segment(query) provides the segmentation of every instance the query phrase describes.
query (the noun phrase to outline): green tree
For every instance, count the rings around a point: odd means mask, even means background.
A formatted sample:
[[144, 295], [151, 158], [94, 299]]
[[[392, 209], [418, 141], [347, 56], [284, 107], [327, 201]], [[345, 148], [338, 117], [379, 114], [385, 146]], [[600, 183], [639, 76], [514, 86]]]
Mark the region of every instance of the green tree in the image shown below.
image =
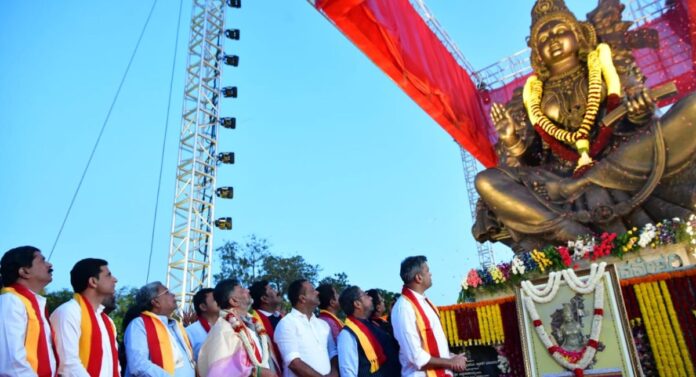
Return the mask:
[[235, 278], [241, 281], [243, 286], [248, 286], [256, 280], [258, 276], [263, 275], [263, 261], [270, 256], [270, 245], [266, 239], [257, 237], [256, 235], [249, 235], [244, 243], [240, 243], [235, 241], [229, 241], [217, 249], [221, 267], [221, 273], [214, 275], [215, 282], [228, 278]]
[[325, 277], [318, 282], [318, 285], [327, 284], [331, 284], [336, 290], [339, 295], [346, 288], [351, 285], [348, 280], [347, 274], [343, 272], [338, 273], [333, 274], [335, 275]]
[[118, 332], [118, 341], [123, 341], [123, 329], [122, 327], [125, 314], [129, 307], [135, 302], [135, 298], [139, 288], [129, 287], [122, 287], [115, 292], [115, 309], [108, 314], [113, 320]]
[[57, 307], [73, 298], [74, 294], [71, 290], [66, 289], [62, 289], [57, 291], [45, 293], [46, 301], [46, 306], [49, 313], [52, 313]]
[[295, 280], [304, 278], [315, 284], [321, 268], [317, 265], [313, 265], [309, 263], [300, 255], [296, 255], [289, 257], [285, 257], [270, 255], [263, 260], [263, 266], [264, 274], [260, 277], [276, 285], [278, 292], [282, 295], [286, 294], [289, 284]]

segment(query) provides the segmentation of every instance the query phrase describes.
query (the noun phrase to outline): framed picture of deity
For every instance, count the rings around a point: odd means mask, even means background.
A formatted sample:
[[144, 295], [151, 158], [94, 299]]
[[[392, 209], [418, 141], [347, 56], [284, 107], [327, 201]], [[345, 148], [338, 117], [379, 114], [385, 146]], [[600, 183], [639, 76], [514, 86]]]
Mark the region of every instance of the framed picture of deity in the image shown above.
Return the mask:
[[590, 269], [582, 271], [566, 270], [550, 273], [548, 277], [531, 281], [523, 281], [516, 291], [521, 337], [525, 362], [525, 375], [533, 377], [558, 377], [573, 376], [632, 377], [641, 375], [624, 307], [616, 273], [613, 267], [602, 263], [592, 264]]

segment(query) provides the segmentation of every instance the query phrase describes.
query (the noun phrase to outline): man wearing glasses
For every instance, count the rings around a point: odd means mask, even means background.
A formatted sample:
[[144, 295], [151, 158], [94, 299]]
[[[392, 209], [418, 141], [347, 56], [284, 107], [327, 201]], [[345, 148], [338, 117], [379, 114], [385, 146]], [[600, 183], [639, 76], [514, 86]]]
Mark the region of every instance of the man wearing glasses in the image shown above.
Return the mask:
[[126, 327], [124, 340], [127, 358], [126, 376], [183, 377], [195, 377], [195, 367], [192, 349], [184, 328], [178, 321], [170, 318], [176, 308], [176, 300], [173, 294], [160, 282], [153, 282], [144, 286], [137, 292], [135, 305], [129, 309], [123, 322]]

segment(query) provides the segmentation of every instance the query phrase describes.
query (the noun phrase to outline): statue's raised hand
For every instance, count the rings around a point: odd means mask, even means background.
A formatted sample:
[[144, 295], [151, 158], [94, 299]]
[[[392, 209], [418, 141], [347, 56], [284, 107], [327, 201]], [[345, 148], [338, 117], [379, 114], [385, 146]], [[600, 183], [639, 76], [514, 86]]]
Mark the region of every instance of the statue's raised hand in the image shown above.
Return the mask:
[[656, 106], [655, 101], [650, 95], [647, 89], [641, 85], [641, 86], [632, 90], [627, 90], [624, 101], [626, 105], [629, 120], [634, 123], [639, 124], [643, 124], [650, 120], [655, 111]]
[[507, 109], [502, 105], [498, 103], [493, 103], [490, 114], [497, 133], [498, 133], [500, 140], [507, 146], [513, 146], [520, 140], [516, 132], [516, 123]]

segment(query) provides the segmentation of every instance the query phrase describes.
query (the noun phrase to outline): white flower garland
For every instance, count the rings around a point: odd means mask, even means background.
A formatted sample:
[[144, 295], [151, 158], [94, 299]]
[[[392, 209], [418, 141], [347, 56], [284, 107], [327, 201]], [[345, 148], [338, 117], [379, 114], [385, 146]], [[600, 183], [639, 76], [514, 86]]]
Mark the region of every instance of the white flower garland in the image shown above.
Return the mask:
[[599, 264], [592, 264], [590, 268], [590, 274], [587, 279], [587, 281], [583, 283], [577, 276], [572, 269], [568, 269], [561, 271], [564, 279], [572, 290], [577, 293], [584, 294], [582, 295], [588, 294], [595, 290], [595, 286], [602, 277], [604, 273], [606, 265], [606, 261]]
[[[541, 341], [557, 363], [569, 370], [573, 371], [578, 369], [583, 370], [587, 368], [596, 354], [596, 347], [589, 344], [593, 343], [598, 344], [602, 326], [604, 298], [604, 285], [601, 281], [607, 264], [603, 262], [599, 264], [591, 264], [591, 272], [585, 284], [577, 277], [572, 269], [564, 270], [559, 274], [550, 274], [548, 283], [542, 290], [538, 290], [528, 281], [522, 282], [522, 288], [524, 292], [523, 303], [533, 323], [537, 323], [535, 330]], [[557, 292], [561, 275], [565, 279], [571, 290], [585, 295], [594, 291], [594, 312], [588, 345], [584, 348], [582, 357], [575, 363], [570, 362], [559, 352], [560, 346], [547, 333], [536, 309], [535, 302], [540, 303], [551, 301]], [[548, 293], [543, 295], [537, 293]]]
[[238, 334], [242, 342], [250, 360], [255, 367], [263, 367], [264, 365], [268, 365], [269, 353], [269, 338], [264, 329], [263, 331], [259, 331], [259, 324], [252, 320], [256, 328], [254, 329], [258, 334], [261, 345], [261, 360], [257, 360], [254, 352], [255, 346], [251, 345], [254, 340], [250, 339], [249, 330], [244, 323], [232, 312], [226, 312], [228, 313], [225, 318], [232, 326], [234, 331]]
[[551, 272], [549, 275], [548, 281], [543, 289], [538, 289], [528, 281], [529, 280], [521, 282], [521, 287], [527, 296], [531, 297], [536, 303], [549, 303], [556, 295], [560, 286], [561, 277], [562, 277], [561, 273], [555, 272]]

